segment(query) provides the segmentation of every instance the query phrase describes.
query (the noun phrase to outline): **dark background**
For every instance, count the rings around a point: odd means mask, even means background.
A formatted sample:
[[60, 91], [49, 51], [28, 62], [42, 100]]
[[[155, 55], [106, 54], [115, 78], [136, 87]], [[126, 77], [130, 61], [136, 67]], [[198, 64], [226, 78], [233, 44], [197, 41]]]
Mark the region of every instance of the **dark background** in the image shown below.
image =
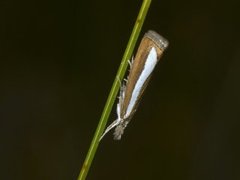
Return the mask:
[[[59, 0], [1, 0], [0, 5], [0, 154], [0, 180], [76, 180], [89, 146], [109, 92], [141, 4], [140, 0], [103, 1]], [[206, 180], [240, 180], [239, 146], [240, 130], [240, 37], [240, 4], [238, 0], [203, 0], [199, 1], [153, 0], [140, 37], [149, 29], [157, 31], [169, 40], [170, 45], [156, 69], [137, 112], [126, 130], [122, 140], [118, 142], [112, 140], [112, 133], [108, 134], [101, 143], [89, 172], [88, 179], [110, 179], [121, 180], [125, 179]], [[109, 120], [116, 119], [115, 106]]]

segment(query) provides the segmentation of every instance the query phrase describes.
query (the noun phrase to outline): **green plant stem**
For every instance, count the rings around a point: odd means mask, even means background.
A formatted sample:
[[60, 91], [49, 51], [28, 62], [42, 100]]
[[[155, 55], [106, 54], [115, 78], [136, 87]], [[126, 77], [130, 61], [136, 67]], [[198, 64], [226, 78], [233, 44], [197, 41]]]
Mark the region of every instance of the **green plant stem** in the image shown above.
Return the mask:
[[111, 111], [119, 89], [119, 79], [122, 80], [126, 71], [128, 64], [128, 60], [130, 60], [137, 40], [140, 32], [151, 2], [151, 0], [143, 0], [143, 2], [136, 21], [125, 51], [119, 68], [112, 87], [107, 100], [100, 120], [91, 143], [89, 150], [79, 175], [78, 180], [85, 180], [94, 157], [99, 144], [99, 140], [104, 130]]

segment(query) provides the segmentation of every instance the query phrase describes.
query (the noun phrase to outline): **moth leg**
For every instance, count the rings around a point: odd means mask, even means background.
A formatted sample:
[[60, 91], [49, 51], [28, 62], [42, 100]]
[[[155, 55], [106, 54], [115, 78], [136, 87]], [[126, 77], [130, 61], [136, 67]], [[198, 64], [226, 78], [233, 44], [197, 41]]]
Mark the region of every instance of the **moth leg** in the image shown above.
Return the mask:
[[133, 57], [132, 55], [131, 64], [133, 64], [134, 59], [134, 55]]
[[[125, 82], [121, 82], [119, 77], [116, 78], [118, 79], [120, 86], [120, 90], [118, 98], [119, 98], [119, 102], [120, 102], [124, 99], [125, 93], [124, 94], [125, 90], [125, 86], [126, 87], [124, 83]], [[125, 79], [122, 81], [127, 81]]]
[[132, 56], [131, 62], [129, 59], [128, 62], [128, 63], [130, 67], [131, 70], [133, 62], [134, 61], [134, 57]]
[[121, 107], [122, 109], [122, 105], [125, 95], [125, 87], [126, 89], [125, 85], [123, 85], [120, 87], [120, 91], [118, 99], [119, 97], [119, 101], [117, 105], [117, 113], [118, 119], [121, 119], [121, 116], [120, 118], [122, 110]]
[[120, 119], [121, 107], [121, 97], [119, 97], [119, 103], [117, 105], [117, 113], [118, 119]]
[[128, 65], [129, 64], [131, 70], [132, 64], [132, 63], [129, 59], [128, 61]]

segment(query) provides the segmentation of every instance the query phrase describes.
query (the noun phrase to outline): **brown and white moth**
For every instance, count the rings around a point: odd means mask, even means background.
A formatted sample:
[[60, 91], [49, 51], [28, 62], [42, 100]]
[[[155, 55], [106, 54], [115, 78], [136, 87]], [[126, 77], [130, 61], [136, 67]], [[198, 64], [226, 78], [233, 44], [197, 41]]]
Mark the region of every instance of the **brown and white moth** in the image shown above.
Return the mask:
[[157, 63], [162, 55], [164, 50], [168, 47], [168, 41], [164, 38], [154, 31], [149, 30], [144, 36], [141, 42], [139, 47], [135, 58], [130, 64], [130, 72], [125, 84], [123, 83], [120, 89], [119, 101], [117, 105], [117, 119], [111, 124], [107, 128], [103, 134], [100, 139], [108, 132], [115, 127], [114, 138], [116, 140], [120, 140], [128, 123], [129, 123], [135, 112], [139, 103], [143, 93], [150, 79], [152, 73]]

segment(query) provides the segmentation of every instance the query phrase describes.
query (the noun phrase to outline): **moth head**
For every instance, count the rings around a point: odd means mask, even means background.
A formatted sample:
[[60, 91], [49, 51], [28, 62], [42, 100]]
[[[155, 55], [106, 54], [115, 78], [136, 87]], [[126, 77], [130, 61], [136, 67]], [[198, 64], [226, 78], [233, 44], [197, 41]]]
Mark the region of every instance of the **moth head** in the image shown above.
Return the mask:
[[114, 133], [114, 140], [120, 140], [122, 135], [123, 135], [124, 131], [125, 127], [126, 129], [127, 123], [123, 122], [124, 123], [120, 123], [120, 124], [116, 126]]

